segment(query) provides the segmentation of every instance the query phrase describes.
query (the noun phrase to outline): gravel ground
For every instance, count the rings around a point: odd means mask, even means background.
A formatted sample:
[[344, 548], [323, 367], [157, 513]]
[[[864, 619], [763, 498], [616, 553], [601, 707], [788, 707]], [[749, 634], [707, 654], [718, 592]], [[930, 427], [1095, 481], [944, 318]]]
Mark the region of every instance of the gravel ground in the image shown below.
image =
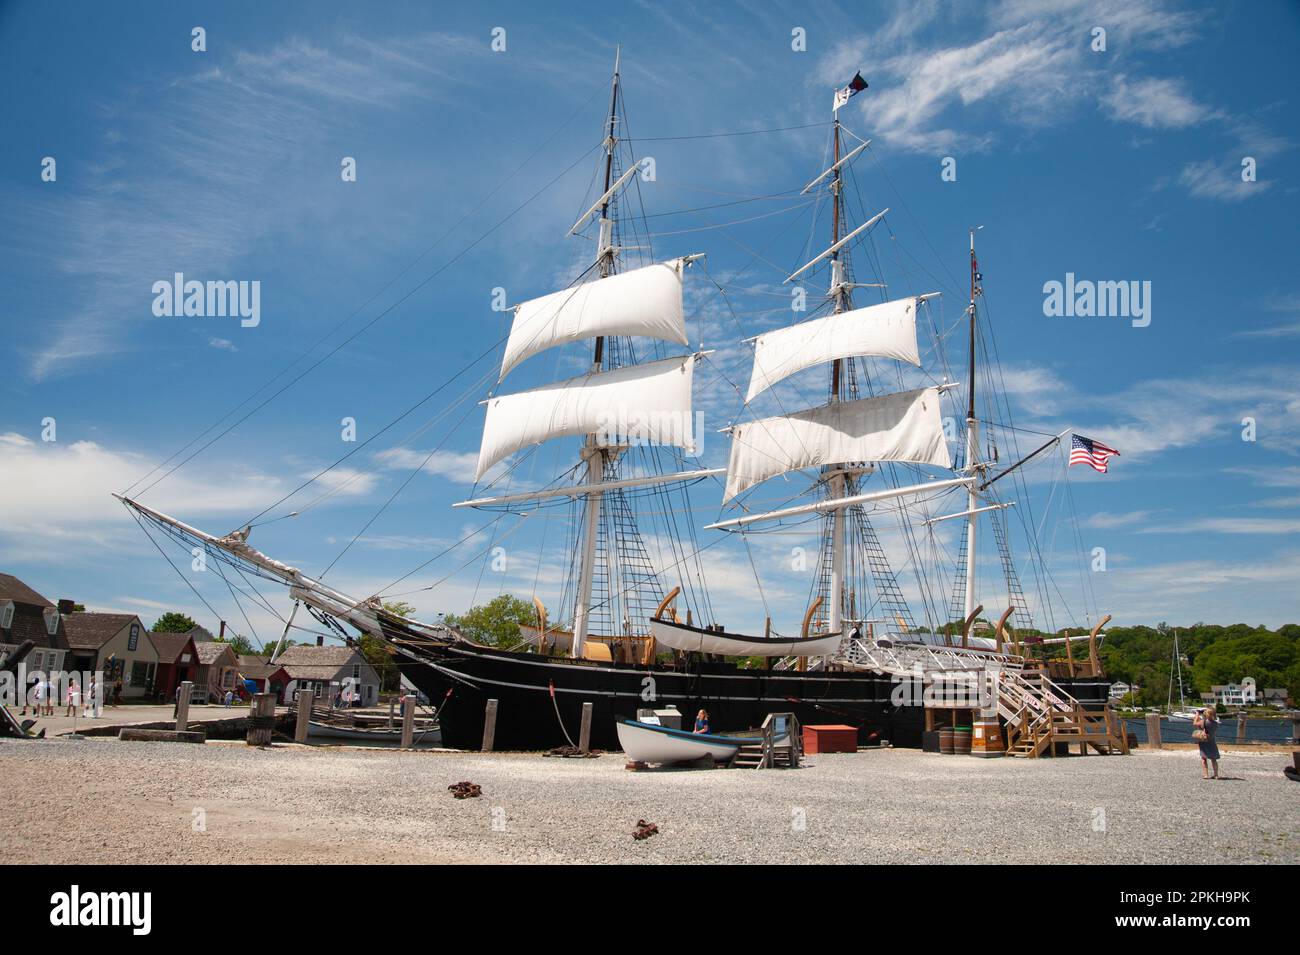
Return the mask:
[[[1299, 787], [1280, 773], [1287, 754], [1229, 754], [1224, 765], [1230, 781], [1202, 781], [1195, 752], [1145, 751], [1128, 756], [1027, 760], [950, 757], [900, 750], [812, 756], [797, 771], [687, 770], [627, 772], [620, 753], [582, 760], [523, 755], [343, 750], [280, 746], [263, 751], [235, 745], [52, 740], [41, 742], [0, 741], [0, 774], [7, 808], [0, 836], [0, 863], [452, 862], [1123, 863], [1300, 863]], [[466, 779], [482, 785], [482, 798], [455, 800], [446, 787]], [[658, 825], [659, 834], [638, 843], [630, 835], [641, 817]]]

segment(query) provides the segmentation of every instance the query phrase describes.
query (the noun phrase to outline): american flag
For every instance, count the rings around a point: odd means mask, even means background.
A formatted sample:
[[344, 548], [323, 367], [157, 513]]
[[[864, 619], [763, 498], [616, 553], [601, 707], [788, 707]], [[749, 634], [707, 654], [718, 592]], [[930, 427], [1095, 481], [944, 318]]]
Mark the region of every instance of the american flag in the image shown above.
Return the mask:
[[1088, 464], [1098, 472], [1106, 473], [1108, 469], [1107, 460], [1113, 456], [1119, 456], [1119, 452], [1094, 440], [1074, 434], [1072, 440], [1069, 462], [1070, 466], [1080, 463]]

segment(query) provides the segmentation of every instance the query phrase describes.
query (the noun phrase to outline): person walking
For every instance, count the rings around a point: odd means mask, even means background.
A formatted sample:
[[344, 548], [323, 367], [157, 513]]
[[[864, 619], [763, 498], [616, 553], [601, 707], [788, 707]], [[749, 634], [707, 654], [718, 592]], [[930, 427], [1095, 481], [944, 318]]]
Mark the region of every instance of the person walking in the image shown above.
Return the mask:
[[1220, 779], [1218, 765], [1220, 754], [1216, 740], [1217, 730], [1220, 724], [1213, 707], [1207, 707], [1193, 719], [1195, 728], [1193, 735], [1198, 744], [1204, 779]]
[[65, 717], [75, 717], [77, 708], [80, 706], [81, 699], [80, 686], [74, 678], [68, 687], [66, 698], [66, 706]]

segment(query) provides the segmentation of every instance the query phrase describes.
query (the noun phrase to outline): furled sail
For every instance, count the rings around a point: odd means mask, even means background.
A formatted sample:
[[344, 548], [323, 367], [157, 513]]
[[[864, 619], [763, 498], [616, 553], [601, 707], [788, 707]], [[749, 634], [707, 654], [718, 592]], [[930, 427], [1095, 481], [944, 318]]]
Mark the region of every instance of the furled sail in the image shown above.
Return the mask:
[[801, 370], [825, 362], [854, 357], [887, 357], [920, 366], [916, 330], [917, 296], [839, 313], [786, 327], [761, 335], [756, 339], [753, 366], [746, 402], [781, 380]]
[[759, 656], [778, 657], [795, 655], [804, 656], [819, 656], [835, 653], [842, 641], [842, 635], [838, 633], [801, 639], [789, 638], [754, 637], [738, 634], [734, 635], [684, 625], [662, 619], [650, 619], [649, 624], [651, 634], [659, 643], [677, 650], [721, 654], [731, 656]]
[[787, 415], [761, 419], [734, 426], [724, 501], [771, 477], [802, 468], [855, 462], [898, 461], [928, 464], [947, 469], [952, 466], [941, 419], [939, 389], [932, 387], [853, 401], [837, 402]]
[[697, 354], [590, 374], [519, 393], [489, 398], [476, 480], [500, 460], [521, 449], [563, 435], [596, 434], [599, 444], [611, 445], [627, 439], [653, 444], [672, 444], [694, 451], [691, 411], [691, 387]]
[[649, 337], [688, 345], [682, 305], [682, 276], [685, 261], [679, 258], [611, 276], [525, 302], [518, 306], [505, 350], [500, 378], [525, 359], [555, 346], [598, 336], [624, 335]]

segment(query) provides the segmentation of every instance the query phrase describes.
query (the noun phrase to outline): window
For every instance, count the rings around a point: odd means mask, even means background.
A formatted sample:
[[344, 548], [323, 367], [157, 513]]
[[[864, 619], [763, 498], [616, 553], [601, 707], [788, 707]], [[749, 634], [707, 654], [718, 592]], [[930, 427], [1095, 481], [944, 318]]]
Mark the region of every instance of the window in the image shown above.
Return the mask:
[[44, 654], [40, 651], [34, 651], [31, 655], [31, 670], [41, 670], [44, 662]]
[[354, 664], [352, 670], [352, 676], [354, 680], [359, 682], [361, 674], [360, 665], [358, 664]]
[[56, 608], [47, 608], [44, 612], [45, 621], [47, 633], [51, 636], [57, 634], [59, 622], [59, 616]]
[[6, 601], [0, 608], [0, 628], [7, 629], [11, 628], [13, 621], [15, 606], [12, 601]]

